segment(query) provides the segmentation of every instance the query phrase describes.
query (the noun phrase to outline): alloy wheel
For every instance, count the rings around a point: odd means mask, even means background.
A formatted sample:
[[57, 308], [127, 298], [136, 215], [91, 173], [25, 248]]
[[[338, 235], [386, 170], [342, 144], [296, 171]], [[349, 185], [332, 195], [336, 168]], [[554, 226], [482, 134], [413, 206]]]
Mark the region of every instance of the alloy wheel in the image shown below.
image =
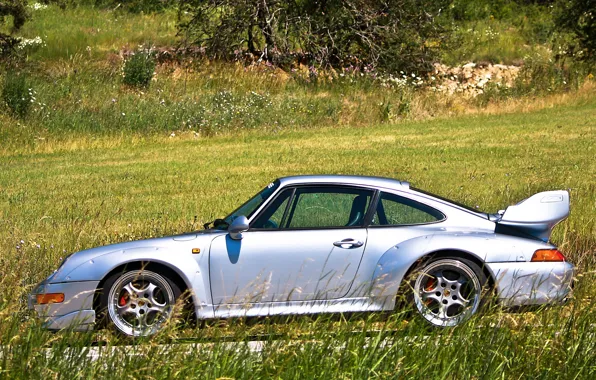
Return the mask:
[[455, 326], [468, 319], [478, 310], [481, 300], [482, 286], [479, 276], [472, 268], [457, 259], [442, 259], [430, 263], [419, 272], [414, 283], [414, 301], [419, 314], [433, 325], [441, 327]]
[[157, 333], [171, 315], [176, 299], [172, 287], [166, 278], [154, 272], [143, 270], [126, 272], [116, 280], [110, 289], [107, 306], [109, 317], [117, 329], [129, 336], [148, 336]]

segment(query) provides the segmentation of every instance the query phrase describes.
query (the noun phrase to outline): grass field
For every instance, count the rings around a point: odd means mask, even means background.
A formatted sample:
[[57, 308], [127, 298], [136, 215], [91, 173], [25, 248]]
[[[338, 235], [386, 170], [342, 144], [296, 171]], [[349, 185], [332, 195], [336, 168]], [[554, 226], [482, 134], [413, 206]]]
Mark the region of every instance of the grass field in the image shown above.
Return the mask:
[[[317, 377], [410, 376], [481, 377], [538, 375], [546, 378], [589, 377], [596, 374], [594, 283], [596, 236], [596, 193], [595, 180], [596, 103], [593, 97], [583, 97], [566, 104], [534, 111], [353, 127], [313, 128], [305, 131], [249, 132], [219, 137], [149, 137], [103, 136], [91, 141], [77, 140], [50, 142], [19, 152], [1, 151], [0, 208], [2, 285], [0, 339], [14, 351], [0, 358], [0, 373], [13, 377], [88, 376], [100, 375], [174, 377], [178, 375], [239, 378], [278, 377]], [[497, 311], [475, 319], [462, 328], [430, 332], [421, 324], [399, 315], [388, 321], [369, 316], [354, 321], [298, 318], [282, 324], [264, 321], [255, 325], [234, 320], [228, 327], [185, 328], [166, 332], [144, 348], [151, 353], [123, 359], [108, 351], [90, 363], [82, 346], [96, 339], [107, 339], [108, 345], [118, 342], [107, 333], [53, 335], [42, 332], [25, 307], [25, 296], [33, 284], [45, 277], [67, 253], [97, 245], [197, 229], [203, 222], [222, 216], [275, 177], [308, 173], [334, 173], [388, 176], [411, 181], [416, 186], [491, 212], [545, 189], [571, 189], [572, 210], [570, 218], [557, 228], [553, 239], [580, 270], [574, 299], [568, 306], [523, 314], [507, 314]], [[226, 335], [243, 340], [256, 331], [281, 333], [281, 339], [266, 343], [265, 354], [248, 353], [246, 347], [235, 350], [216, 343], [210, 351], [169, 353], [154, 345], [173, 336], [216, 337]], [[311, 334], [305, 343], [292, 343], [289, 339], [303, 333]], [[397, 340], [386, 346], [377, 343], [387, 336]], [[353, 330], [375, 331], [370, 338]], [[68, 356], [62, 353], [67, 345], [73, 347]]]
[[[0, 111], [0, 378], [11, 378], [343, 378], [586, 378], [596, 378], [596, 107], [594, 71], [579, 71], [574, 76], [552, 63], [548, 40], [551, 20], [547, 13], [512, 12], [512, 17], [462, 22], [442, 59], [455, 66], [472, 59], [514, 63], [528, 54], [543, 54], [545, 61], [529, 68], [539, 74], [519, 88], [473, 99], [460, 96], [446, 96], [415, 87], [385, 87], [358, 74], [311, 82], [266, 65], [247, 67], [239, 63], [225, 64], [190, 58], [160, 63], [149, 88], [135, 88], [121, 83], [125, 54], [142, 46], [172, 47], [177, 43], [175, 10], [152, 14], [132, 14], [82, 5], [61, 11], [55, 4], [34, 11], [19, 35], [31, 39], [39, 36], [44, 44], [25, 49], [16, 69], [27, 77], [27, 92], [33, 97], [28, 115], [21, 117]], [[493, 307], [457, 329], [434, 330], [407, 314], [217, 321], [205, 325], [173, 324], [154, 339], [124, 342], [107, 330], [89, 333], [46, 333], [25, 305], [31, 288], [55, 269], [67, 254], [93, 246], [196, 230], [206, 222], [225, 215], [276, 177], [312, 173], [380, 175], [409, 181], [415, 186], [492, 213], [542, 190], [569, 189], [571, 193], [571, 216], [554, 230], [553, 241], [579, 269], [574, 297], [568, 305], [524, 313], [509, 313]], [[262, 353], [254, 353], [245, 343], [256, 334], [266, 334]], [[209, 342], [204, 346], [164, 348], [163, 344], [194, 339]], [[87, 355], [91, 344], [106, 348], [94, 361]], [[1, 20], [0, 28], [9, 29], [9, 20]], [[235, 347], [224, 344], [226, 340], [240, 341]], [[14, 73], [2, 70], [0, 80]]]

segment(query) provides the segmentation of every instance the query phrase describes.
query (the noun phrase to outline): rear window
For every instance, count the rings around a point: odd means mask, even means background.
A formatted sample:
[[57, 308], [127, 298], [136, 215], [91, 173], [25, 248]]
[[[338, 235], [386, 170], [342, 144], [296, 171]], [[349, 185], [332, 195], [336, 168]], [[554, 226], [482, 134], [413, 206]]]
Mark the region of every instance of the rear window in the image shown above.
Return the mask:
[[417, 192], [437, 199], [450, 204], [455, 205], [472, 213], [482, 217], [488, 220], [488, 214], [477, 209], [475, 209], [464, 204], [443, 197], [432, 193], [426, 192], [426, 191], [411, 187], [410, 189]]
[[445, 219], [445, 216], [439, 211], [431, 207], [404, 197], [382, 192], [378, 202], [376, 212], [370, 225], [403, 225], [424, 224], [437, 222]]

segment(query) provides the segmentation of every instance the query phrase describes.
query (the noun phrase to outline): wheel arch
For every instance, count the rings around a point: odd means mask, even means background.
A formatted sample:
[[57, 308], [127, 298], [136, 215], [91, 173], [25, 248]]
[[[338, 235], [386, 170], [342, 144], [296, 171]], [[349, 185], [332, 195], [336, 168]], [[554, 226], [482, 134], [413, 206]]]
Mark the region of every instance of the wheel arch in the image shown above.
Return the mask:
[[[98, 314], [101, 308], [100, 301], [100, 296], [104, 285], [108, 279], [117, 273], [123, 273], [128, 270], [135, 270], [144, 269], [153, 271], [161, 275], [164, 275], [178, 287], [182, 295], [187, 294], [192, 290], [192, 286], [188, 284], [182, 276], [172, 267], [164, 263], [150, 260], [137, 260], [121, 264], [106, 273], [100, 281], [95, 291], [93, 299], [93, 308]], [[189, 296], [186, 302], [190, 302], [194, 313], [194, 296]]]
[[449, 257], [466, 259], [476, 264], [483, 272], [487, 278], [489, 288], [494, 289], [496, 282], [493, 274], [488, 267], [477, 255], [467, 251], [459, 249], [437, 249], [439, 250], [432, 251], [425, 254], [415, 261], [408, 269], [403, 279], [407, 279], [413, 271], [423, 263], [436, 259]]

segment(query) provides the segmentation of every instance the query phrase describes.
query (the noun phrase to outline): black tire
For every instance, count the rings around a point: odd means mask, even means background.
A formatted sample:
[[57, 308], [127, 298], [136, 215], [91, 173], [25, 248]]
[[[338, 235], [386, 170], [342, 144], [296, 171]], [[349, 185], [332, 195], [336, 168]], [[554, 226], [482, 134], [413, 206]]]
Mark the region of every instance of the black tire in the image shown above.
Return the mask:
[[125, 336], [130, 337], [152, 336], [159, 332], [173, 315], [176, 304], [181, 294], [179, 287], [166, 276], [147, 269], [135, 269], [113, 274], [105, 282], [99, 294], [99, 308], [98, 319], [99, 323]]
[[436, 327], [451, 327], [456, 326], [466, 321], [480, 310], [486, 297], [486, 289], [488, 280], [484, 272], [475, 262], [459, 257], [437, 257], [423, 263], [409, 276], [410, 294], [408, 298], [417, 314], [425, 321]]

